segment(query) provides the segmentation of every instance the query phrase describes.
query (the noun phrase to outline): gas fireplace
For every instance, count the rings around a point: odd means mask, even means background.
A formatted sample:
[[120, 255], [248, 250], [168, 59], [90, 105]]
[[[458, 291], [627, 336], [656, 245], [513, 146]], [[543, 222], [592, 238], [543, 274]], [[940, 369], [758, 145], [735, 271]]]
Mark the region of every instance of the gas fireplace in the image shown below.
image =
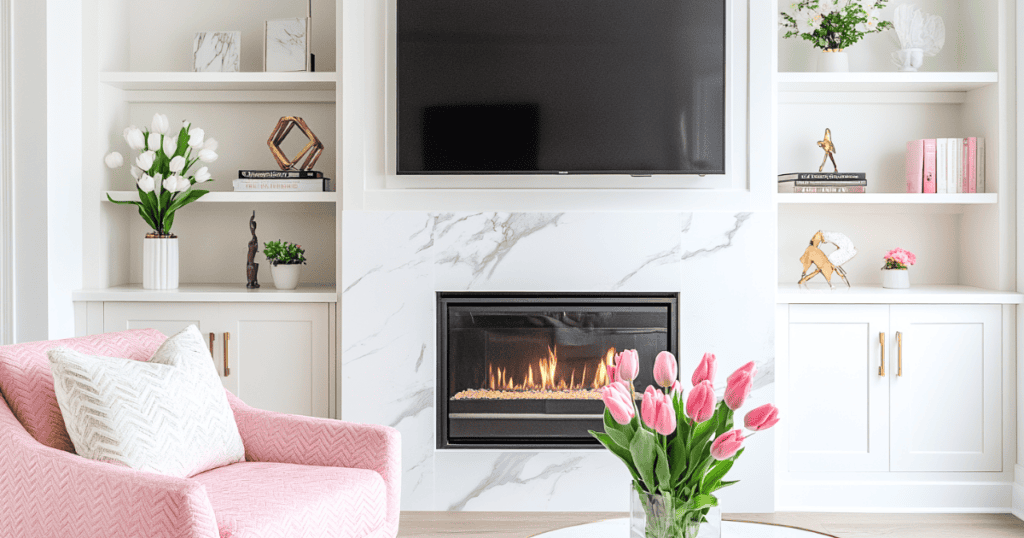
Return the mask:
[[677, 293], [504, 293], [438, 292], [437, 297], [438, 342], [437, 409], [437, 448], [580, 448], [601, 446], [586, 432], [601, 429], [603, 409], [600, 389], [609, 382], [606, 370], [615, 354], [627, 349], [638, 349], [641, 362], [637, 387], [653, 383], [652, 368], [655, 355], [662, 350], [677, 351]]

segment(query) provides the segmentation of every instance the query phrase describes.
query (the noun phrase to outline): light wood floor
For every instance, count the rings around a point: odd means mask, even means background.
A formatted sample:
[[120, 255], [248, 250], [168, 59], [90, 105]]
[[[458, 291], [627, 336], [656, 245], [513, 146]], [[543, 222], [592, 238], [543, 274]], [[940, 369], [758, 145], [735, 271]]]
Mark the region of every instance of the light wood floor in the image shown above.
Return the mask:
[[[813, 513], [777, 513], [773, 514], [728, 514], [725, 519], [783, 524], [834, 535], [839, 538], [862, 538], [873, 537], [898, 538], [1024, 538], [1024, 522], [1010, 515], [954, 514], [835, 514]], [[398, 537], [403, 538], [433, 538], [453, 536], [461, 538], [477, 537], [488, 538], [527, 538], [549, 530], [592, 522], [602, 519], [625, 517], [625, 513], [612, 513], [448, 512], [403, 512]]]

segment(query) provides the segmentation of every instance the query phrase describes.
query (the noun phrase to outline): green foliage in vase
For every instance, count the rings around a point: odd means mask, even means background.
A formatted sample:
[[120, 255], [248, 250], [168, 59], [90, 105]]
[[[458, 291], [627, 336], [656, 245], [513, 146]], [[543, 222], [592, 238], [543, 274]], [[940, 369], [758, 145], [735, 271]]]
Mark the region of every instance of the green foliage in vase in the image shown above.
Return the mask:
[[858, 42], [868, 34], [881, 32], [894, 26], [891, 21], [881, 21], [881, 11], [889, 0], [802, 0], [793, 2], [784, 2], [785, 10], [781, 12], [780, 26], [785, 32], [783, 38], [797, 38], [809, 41], [818, 49], [827, 50], [842, 50]]
[[284, 241], [269, 241], [264, 244], [264, 255], [271, 264], [275, 266], [281, 264], [287, 265], [298, 264], [303, 264], [307, 261], [304, 255], [305, 252], [300, 245]]

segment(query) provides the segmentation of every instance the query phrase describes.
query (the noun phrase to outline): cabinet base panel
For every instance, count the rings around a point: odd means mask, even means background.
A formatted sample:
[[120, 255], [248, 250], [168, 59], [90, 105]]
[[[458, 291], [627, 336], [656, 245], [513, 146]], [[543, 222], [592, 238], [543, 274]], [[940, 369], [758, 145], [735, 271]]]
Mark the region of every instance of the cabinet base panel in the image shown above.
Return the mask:
[[1014, 510], [1021, 511], [1020, 504], [1024, 499], [1024, 487], [1008, 482], [960, 482], [952, 483], [930, 482], [899, 483], [885, 482], [782, 482], [777, 485], [777, 511], [796, 512], [924, 513], [930, 512], [965, 513], [1009, 513]]

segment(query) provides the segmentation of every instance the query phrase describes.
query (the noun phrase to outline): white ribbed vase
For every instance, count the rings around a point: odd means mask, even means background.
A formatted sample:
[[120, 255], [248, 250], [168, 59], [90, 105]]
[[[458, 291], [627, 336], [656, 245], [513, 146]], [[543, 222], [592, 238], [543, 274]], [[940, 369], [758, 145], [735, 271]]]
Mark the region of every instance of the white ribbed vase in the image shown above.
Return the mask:
[[910, 289], [909, 269], [882, 269], [883, 282], [881, 287], [888, 289]]
[[178, 238], [173, 235], [160, 236], [155, 234], [147, 234], [143, 244], [143, 288], [159, 290], [170, 289], [177, 289], [179, 284], [179, 259]]

